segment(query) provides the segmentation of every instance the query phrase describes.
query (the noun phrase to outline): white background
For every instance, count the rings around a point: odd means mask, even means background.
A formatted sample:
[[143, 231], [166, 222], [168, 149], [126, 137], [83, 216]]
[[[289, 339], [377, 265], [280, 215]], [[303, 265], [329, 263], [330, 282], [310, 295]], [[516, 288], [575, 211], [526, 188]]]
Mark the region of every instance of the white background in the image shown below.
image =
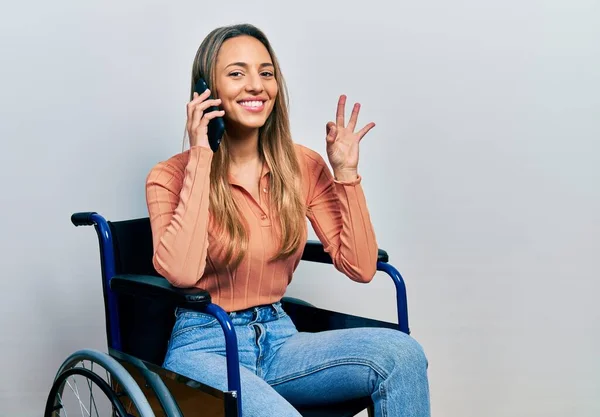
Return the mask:
[[[423, 344], [429, 359], [433, 416], [443, 417], [594, 417], [600, 415], [600, 363], [598, 254], [600, 230], [600, 7], [597, 1], [433, 0], [420, 2], [356, 1], [249, 2], [69, 1], [15, 1], [0, 12], [1, 209], [0, 260], [2, 275], [0, 294], [0, 416], [40, 416], [55, 371], [66, 355], [85, 347], [106, 350], [97, 240], [93, 228], [73, 228], [69, 219], [72, 212], [94, 210], [113, 220], [147, 216], [143, 182], [152, 165], [180, 151], [193, 57], [203, 37], [216, 26], [244, 22], [256, 23], [271, 39], [290, 87], [293, 138], [325, 155], [324, 126], [334, 115], [339, 93], [363, 104], [360, 123], [378, 123], [362, 142], [360, 172], [379, 243], [408, 282], [411, 334]], [[369, 286], [355, 284], [325, 266], [301, 265], [289, 292], [327, 308], [389, 320], [395, 318], [393, 285], [382, 273]]]

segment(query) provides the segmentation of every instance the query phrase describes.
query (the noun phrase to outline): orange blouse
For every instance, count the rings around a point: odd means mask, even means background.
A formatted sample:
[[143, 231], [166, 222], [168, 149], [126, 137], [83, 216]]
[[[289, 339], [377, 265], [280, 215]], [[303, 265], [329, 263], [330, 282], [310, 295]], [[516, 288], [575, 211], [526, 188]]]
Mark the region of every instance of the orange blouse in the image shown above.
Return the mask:
[[[152, 230], [154, 251], [153, 262], [156, 271], [177, 287], [195, 287], [207, 290], [215, 303], [228, 312], [279, 301], [283, 296], [302, 255], [302, 247], [289, 258], [268, 262], [278, 249], [276, 234], [277, 221], [272, 223], [273, 213], [266, 198], [258, 202], [231, 176], [230, 181], [233, 195], [247, 221], [249, 241], [247, 254], [235, 270], [224, 262], [224, 243], [214, 233], [209, 217], [209, 176], [213, 152], [207, 148], [196, 146], [156, 165], [147, 176], [146, 196]], [[342, 182], [335, 180], [322, 157], [318, 153], [296, 143], [296, 153], [300, 163], [306, 214], [316, 234], [338, 270], [357, 282], [369, 282], [376, 272], [377, 244], [359, 177], [353, 182]], [[269, 171], [266, 165], [259, 183], [261, 192], [269, 192]], [[302, 241], [307, 239], [306, 227]]]

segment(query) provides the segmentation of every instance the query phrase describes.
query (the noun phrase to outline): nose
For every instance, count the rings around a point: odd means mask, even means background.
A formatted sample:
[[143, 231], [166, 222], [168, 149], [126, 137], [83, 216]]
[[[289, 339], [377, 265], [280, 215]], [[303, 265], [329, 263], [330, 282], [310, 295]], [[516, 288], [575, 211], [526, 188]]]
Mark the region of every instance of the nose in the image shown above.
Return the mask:
[[261, 93], [264, 89], [263, 83], [259, 73], [254, 73], [248, 74], [247, 78], [246, 91], [255, 94]]

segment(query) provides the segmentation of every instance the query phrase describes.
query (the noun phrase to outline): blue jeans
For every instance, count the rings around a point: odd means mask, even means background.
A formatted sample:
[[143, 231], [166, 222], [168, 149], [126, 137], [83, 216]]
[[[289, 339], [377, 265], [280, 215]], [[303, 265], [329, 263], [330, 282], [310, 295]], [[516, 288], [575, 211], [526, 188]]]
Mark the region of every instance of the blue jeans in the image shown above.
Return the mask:
[[[430, 417], [429, 391], [427, 375], [427, 360], [421, 347], [414, 339], [402, 332], [390, 329], [370, 328], [336, 330], [317, 333], [300, 333], [279, 303], [229, 313], [236, 331], [241, 368], [242, 417], [300, 417], [294, 406], [323, 404], [370, 396], [375, 404], [375, 417]], [[227, 389], [226, 378], [225, 343], [222, 328], [212, 315], [177, 308], [175, 322], [164, 363], [165, 368], [224, 391]]]

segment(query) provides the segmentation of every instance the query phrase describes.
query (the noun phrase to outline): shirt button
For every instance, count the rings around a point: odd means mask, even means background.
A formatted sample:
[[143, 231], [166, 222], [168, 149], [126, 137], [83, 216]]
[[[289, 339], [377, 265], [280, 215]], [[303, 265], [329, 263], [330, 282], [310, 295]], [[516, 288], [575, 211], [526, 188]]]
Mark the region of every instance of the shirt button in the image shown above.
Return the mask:
[[266, 194], [267, 192], [267, 188], [264, 188], [263, 190]]

